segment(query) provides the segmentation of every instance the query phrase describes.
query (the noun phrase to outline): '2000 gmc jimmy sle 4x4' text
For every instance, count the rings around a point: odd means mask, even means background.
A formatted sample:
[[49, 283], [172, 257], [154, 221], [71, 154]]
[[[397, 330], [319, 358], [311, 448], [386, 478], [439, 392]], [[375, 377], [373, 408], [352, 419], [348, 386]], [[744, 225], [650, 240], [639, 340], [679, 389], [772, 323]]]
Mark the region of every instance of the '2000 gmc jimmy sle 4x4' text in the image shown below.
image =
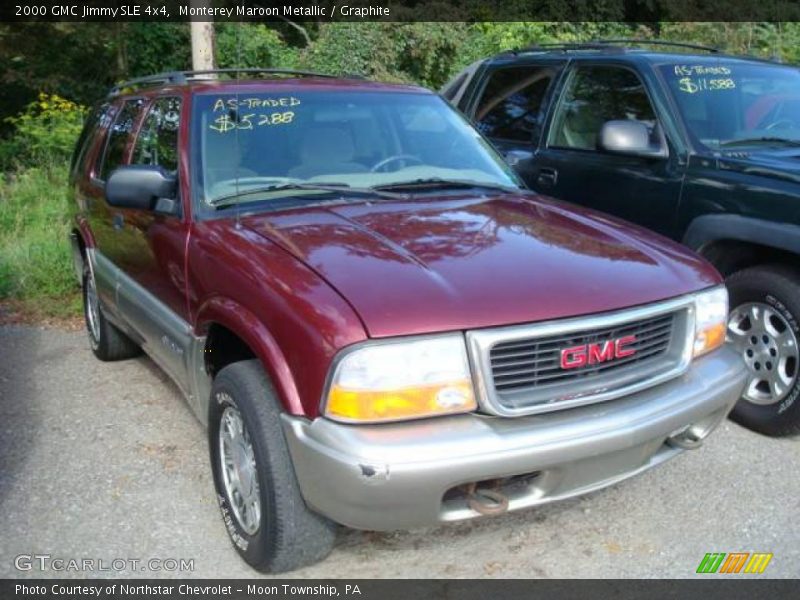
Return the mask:
[[89, 119], [75, 154], [70, 182], [80, 210], [71, 239], [83, 286], [87, 327], [93, 352], [102, 360], [124, 359], [142, 348], [181, 386], [198, 417], [208, 425], [211, 463], [222, 517], [235, 546], [247, 562], [260, 570], [285, 571], [323, 558], [333, 546], [334, 523], [374, 530], [409, 528], [515, 510], [583, 493], [614, 483], [696, 446], [725, 417], [742, 391], [746, 374], [740, 357], [724, 346], [728, 296], [715, 269], [676, 243], [591, 211], [544, 199], [524, 189], [488, 143], [443, 99], [420, 88], [310, 75], [263, 72], [248, 81], [181, 72], [130, 82], [113, 92]]

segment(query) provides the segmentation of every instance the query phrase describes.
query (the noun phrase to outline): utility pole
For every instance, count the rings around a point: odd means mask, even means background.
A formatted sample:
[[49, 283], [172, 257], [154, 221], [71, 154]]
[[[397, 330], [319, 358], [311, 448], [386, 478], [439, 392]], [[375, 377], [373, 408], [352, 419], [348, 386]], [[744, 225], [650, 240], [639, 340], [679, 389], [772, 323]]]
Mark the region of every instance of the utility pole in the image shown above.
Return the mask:
[[[193, 70], [207, 70], [215, 68], [214, 51], [214, 30], [212, 17], [208, 16], [208, 21], [200, 21], [192, 20], [190, 23], [192, 54], [192, 66]], [[211, 0], [191, 0], [191, 7], [202, 10], [210, 8], [211, 4]]]

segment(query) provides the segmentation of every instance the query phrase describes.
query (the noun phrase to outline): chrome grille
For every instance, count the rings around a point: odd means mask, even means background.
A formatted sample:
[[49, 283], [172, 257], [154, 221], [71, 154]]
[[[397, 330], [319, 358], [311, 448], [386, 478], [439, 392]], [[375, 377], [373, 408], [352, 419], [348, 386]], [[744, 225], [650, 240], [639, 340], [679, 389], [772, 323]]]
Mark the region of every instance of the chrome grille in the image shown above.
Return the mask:
[[[585, 378], [657, 357], [667, 352], [674, 325], [675, 315], [669, 314], [617, 327], [610, 327], [574, 334], [531, 339], [497, 344], [489, 351], [495, 388], [501, 391], [551, 384], [567, 379]], [[560, 364], [561, 349], [621, 338], [627, 336], [635, 336], [636, 340], [627, 347], [636, 352], [631, 356], [571, 369], [563, 369]]]
[[[694, 298], [685, 297], [652, 305], [605, 314], [538, 323], [467, 332], [468, 345], [477, 381], [481, 406], [487, 412], [504, 416], [514, 416], [556, 410], [611, 399], [655, 385], [683, 373], [690, 363], [694, 331]], [[590, 364], [566, 369], [561, 367], [561, 353], [564, 349], [616, 340], [629, 336], [636, 336], [625, 348], [635, 350], [634, 354], [606, 360], [595, 360]]]

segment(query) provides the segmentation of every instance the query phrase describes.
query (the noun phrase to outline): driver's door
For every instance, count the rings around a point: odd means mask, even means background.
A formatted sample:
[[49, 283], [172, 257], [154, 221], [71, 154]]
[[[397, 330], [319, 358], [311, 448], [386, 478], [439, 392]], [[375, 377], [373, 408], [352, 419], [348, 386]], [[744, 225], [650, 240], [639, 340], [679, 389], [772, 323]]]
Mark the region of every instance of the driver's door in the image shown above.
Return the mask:
[[600, 150], [597, 143], [602, 125], [607, 121], [633, 119], [644, 122], [652, 130], [660, 125], [649, 94], [639, 75], [628, 66], [580, 62], [568, 73], [550, 122], [549, 131], [536, 158], [534, 170], [527, 176], [528, 184], [538, 192], [594, 208], [642, 225], [669, 236], [675, 236], [677, 210], [685, 168], [671, 143], [669, 158], [653, 158], [612, 154]]
[[[120, 269], [119, 280], [119, 305], [127, 320], [144, 338], [149, 350], [163, 367], [181, 384], [186, 379], [185, 357], [189, 341], [188, 313], [185, 290], [185, 249], [189, 228], [188, 220], [184, 218], [179, 184], [178, 197], [171, 210], [165, 212], [131, 209], [117, 209], [120, 215], [116, 224], [117, 244], [117, 265]], [[182, 97], [167, 96], [154, 99], [148, 106], [131, 148], [130, 164], [160, 166], [169, 172], [177, 174], [181, 158], [180, 141], [182, 110]]]

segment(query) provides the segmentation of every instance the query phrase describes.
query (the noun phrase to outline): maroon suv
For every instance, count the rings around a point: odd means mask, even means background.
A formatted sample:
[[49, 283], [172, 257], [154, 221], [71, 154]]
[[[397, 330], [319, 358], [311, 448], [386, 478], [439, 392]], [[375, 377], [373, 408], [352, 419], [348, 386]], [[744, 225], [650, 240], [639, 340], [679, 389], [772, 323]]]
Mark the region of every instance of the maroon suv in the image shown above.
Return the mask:
[[178, 383], [199, 419], [208, 425], [210, 456], [219, 505], [230, 537], [245, 560], [259, 570], [283, 571], [322, 559], [331, 549], [336, 523], [371, 530], [405, 529], [515, 510], [584, 493], [620, 481], [695, 446], [724, 418], [741, 393], [746, 376], [742, 360], [724, 343], [728, 296], [715, 269], [683, 247], [611, 217], [544, 198], [527, 191], [483, 137], [440, 97], [422, 88], [296, 73], [259, 72], [246, 81], [221, 73], [174, 73], [123, 83], [90, 117], [76, 149], [70, 184], [80, 209], [72, 239], [91, 347], [101, 360], [123, 359], [144, 350]]

